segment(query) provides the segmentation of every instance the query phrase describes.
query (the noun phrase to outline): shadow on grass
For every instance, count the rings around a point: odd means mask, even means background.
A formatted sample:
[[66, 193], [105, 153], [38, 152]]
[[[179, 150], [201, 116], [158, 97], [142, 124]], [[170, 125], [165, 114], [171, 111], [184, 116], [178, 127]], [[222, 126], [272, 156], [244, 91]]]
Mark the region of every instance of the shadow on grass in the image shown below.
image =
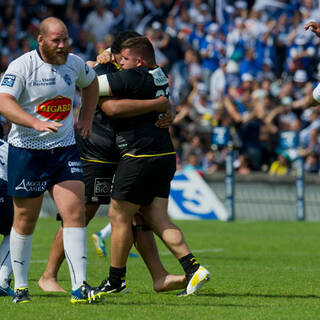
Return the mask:
[[[281, 294], [268, 294], [246, 293], [227, 293], [221, 292], [223, 293], [202, 293], [197, 296], [181, 297], [176, 297], [182, 301], [192, 301], [188, 299], [201, 299], [201, 297], [223, 298], [234, 297], [244, 297], [265, 298], [283, 298], [288, 299], [286, 298], [293, 299], [320, 299], [320, 296], [311, 294], [307, 295], [303, 295]], [[65, 298], [69, 296], [67, 293], [60, 293], [49, 293], [31, 294], [35, 297], [56, 298]], [[120, 296], [112, 296], [108, 297], [108, 301], [119, 301]], [[171, 297], [176, 298], [175, 295]]]
[[[179, 307], [179, 306], [184, 308], [189, 306], [192, 307], [196, 306], [199, 307], [220, 307], [253, 308], [264, 308], [270, 306], [263, 304], [246, 304], [245, 299], [243, 304], [235, 303], [221, 303], [221, 300], [214, 300], [214, 298], [242, 297], [245, 298], [251, 297], [258, 298], [265, 298], [304, 299], [320, 299], [320, 296], [314, 295], [313, 294], [307, 295], [275, 294], [267, 294], [245, 293], [202, 293], [198, 296], [182, 297], [178, 297], [169, 302], [167, 301], [148, 302], [142, 301], [137, 301], [135, 298], [131, 301], [122, 301], [114, 296], [108, 298], [105, 302], [100, 305], [103, 306], [107, 304], [112, 305], [119, 305], [128, 306], [132, 305], [147, 306], [159, 306], [164, 305], [168, 306]], [[210, 302], [206, 299], [209, 297], [213, 298]], [[204, 300], [200, 298], [206, 298]], [[179, 302], [176, 302], [178, 298]]]
[[103, 303], [98, 304], [94, 304], [98, 306], [112, 305], [133, 306], [137, 306], [141, 307], [142, 306], [159, 307], [164, 306], [177, 307], [181, 307], [185, 309], [187, 307], [194, 308], [195, 306], [198, 307], [233, 307], [240, 308], [238, 307], [247, 308], [264, 308], [268, 306], [264, 305], [254, 305], [230, 303], [217, 303], [216, 301], [211, 303], [211, 302], [208, 303], [207, 301], [202, 303], [196, 302], [195, 302], [191, 304], [189, 298], [182, 298], [184, 299], [179, 298], [180, 303], [175, 303], [174, 301], [170, 302], [166, 301], [165, 303], [153, 302], [144, 302], [133, 300], [135, 301], [121, 301], [117, 300], [109, 299]]
[[[184, 297], [179, 297], [174, 294], [167, 292], [159, 295], [166, 298], [164, 300], [160, 299], [156, 299], [156, 301], [147, 301], [142, 297], [145, 295], [150, 295], [147, 293], [144, 294], [143, 292], [141, 296], [132, 296], [132, 301], [126, 293], [126, 300], [121, 299], [122, 295], [114, 295], [108, 296], [104, 302], [96, 304], [99, 305], [110, 305], [117, 306], [115, 305], [130, 306], [132, 305], [137, 306], [148, 306], [152, 307], [156, 306], [161, 308], [161, 306], [180, 307], [184, 308], [189, 307], [193, 308], [195, 307], [231, 307], [254, 308], [263, 308], [268, 306], [261, 304], [254, 304], [224, 303], [220, 300], [214, 299], [210, 299], [208, 302], [208, 297], [214, 298], [219, 296], [218, 295], [211, 293], [190, 296]], [[169, 302], [167, 298], [170, 298]]]

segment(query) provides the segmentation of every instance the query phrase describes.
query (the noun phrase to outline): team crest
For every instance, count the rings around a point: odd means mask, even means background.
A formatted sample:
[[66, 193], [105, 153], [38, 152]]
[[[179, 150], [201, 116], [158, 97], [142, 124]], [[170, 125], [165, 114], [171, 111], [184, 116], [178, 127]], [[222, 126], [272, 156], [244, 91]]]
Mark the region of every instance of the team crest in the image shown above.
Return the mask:
[[66, 74], [65, 74], [63, 78], [64, 78], [65, 82], [70, 86], [72, 82], [70, 76]]
[[65, 119], [70, 113], [72, 109], [72, 100], [69, 98], [60, 95], [56, 97], [48, 100], [47, 100], [40, 104], [36, 107], [36, 112], [41, 115], [41, 116], [50, 120], [56, 121], [60, 121]]
[[1, 86], [4, 86], [13, 87], [14, 83], [15, 83], [16, 77], [15, 75], [8, 74], [4, 75], [4, 76], [2, 80]]

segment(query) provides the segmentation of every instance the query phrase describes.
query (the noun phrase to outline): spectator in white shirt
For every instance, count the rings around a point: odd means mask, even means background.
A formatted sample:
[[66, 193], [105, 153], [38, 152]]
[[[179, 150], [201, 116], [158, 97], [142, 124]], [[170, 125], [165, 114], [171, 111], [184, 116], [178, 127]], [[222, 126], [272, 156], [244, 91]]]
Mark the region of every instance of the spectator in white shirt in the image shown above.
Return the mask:
[[111, 31], [113, 24], [114, 20], [114, 16], [113, 13], [106, 8], [100, 4], [99, 3], [95, 5], [95, 9], [88, 15], [83, 25], [84, 29], [92, 33], [92, 34], [95, 39], [95, 41], [99, 41], [103, 40], [106, 35]]
[[214, 72], [212, 74], [210, 78], [210, 99], [211, 99], [213, 103], [213, 107], [215, 110], [218, 106], [219, 101], [222, 97], [226, 89], [227, 82], [226, 79], [226, 71], [227, 59], [223, 58], [219, 61], [220, 67]]

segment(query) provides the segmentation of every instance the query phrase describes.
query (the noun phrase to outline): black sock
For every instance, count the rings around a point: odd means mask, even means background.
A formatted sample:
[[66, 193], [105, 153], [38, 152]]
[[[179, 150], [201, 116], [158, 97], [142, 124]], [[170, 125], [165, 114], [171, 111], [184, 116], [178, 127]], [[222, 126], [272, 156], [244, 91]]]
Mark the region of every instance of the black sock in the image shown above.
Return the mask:
[[198, 269], [200, 265], [192, 253], [189, 254], [179, 259], [179, 261], [185, 272], [187, 274], [193, 273], [198, 270]]
[[126, 267], [121, 268], [117, 268], [110, 266], [109, 273], [109, 277], [108, 279], [111, 285], [118, 286], [120, 286], [123, 280], [125, 280], [126, 271]]

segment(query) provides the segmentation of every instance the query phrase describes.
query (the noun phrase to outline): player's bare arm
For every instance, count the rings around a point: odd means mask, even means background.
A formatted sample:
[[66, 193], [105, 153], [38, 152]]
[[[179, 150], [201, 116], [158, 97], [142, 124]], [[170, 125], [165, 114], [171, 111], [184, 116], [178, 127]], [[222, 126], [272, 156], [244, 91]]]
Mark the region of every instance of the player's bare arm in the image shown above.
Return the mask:
[[309, 29], [319, 37], [320, 37], [320, 23], [312, 21], [308, 23], [304, 26], [305, 31], [306, 30], [310, 30]]
[[[127, 117], [136, 116], [150, 112], [154, 111], [159, 112], [166, 112], [169, 106], [168, 98], [161, 96], [155, 99], [143, 100], [122, 99], [116, 98], [114, 100], [113, 94], [108, 80], [107, 75], [102, 75], [98, 76], [100, 103], [101, 108], [107, 116], [114, 117], [123, 118]], [[113, 99], [110, 99], [111, 96]]]
[[62, 126], [60, 123], [52, 121], [42, 121], [34, 117], [28, 113], [23, 110], [19, 105], [16, 100], [12, 95], [4, 93], [0, 93], [0, 113], [8, 120], [16, 124], [31, 128], [32, 128], [38, 131], [57, 132], [58, 128]]
[[82, 89], [82, 107], [81, 118], [79, 118], [78, 122], [75, 127], [79, 130], [82, 137], [85, 138], [91, 135], [92, 131], [92, 123], [94, 114], [98, 100], [99, 97], [98, 94], [99, 89], [98, 84], [97, 77], [94, 78], [94, 79], [88, 87]]
[[161, 113], [166, 112], [169, 106], [169, 102], [167, 98], [162, 96], [155, 99], [139, 100], [126, 99], [110, 98], [100, 98], [100, 106], [101, 108], [107, 116], [117, 118], [123, 118], [141, 115], [147, 113], [154, 111]]

